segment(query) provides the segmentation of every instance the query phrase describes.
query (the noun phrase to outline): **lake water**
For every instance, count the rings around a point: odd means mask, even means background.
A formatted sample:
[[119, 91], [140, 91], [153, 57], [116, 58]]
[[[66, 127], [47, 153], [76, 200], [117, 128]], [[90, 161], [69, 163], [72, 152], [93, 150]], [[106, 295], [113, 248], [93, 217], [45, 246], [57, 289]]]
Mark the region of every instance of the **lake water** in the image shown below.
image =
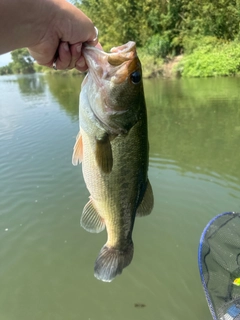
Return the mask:
[[210, 219], [223, 211], [240, 211], [240, 78], [205, 79], [145, 80], [145, 93], [148, 111], [150, 151], [149, 177], [154, 191], [155, 204], [152, 215], [136, 220], [133, 236], [135, 249], [133, 261], [112, 283], [104, 283], [94, 278], [93, 273], [94, 262], [100, 249], [106, 240], [106, 233], [90, 234], [80, 227], [79, 221], [83, 207], [88, 200], [88, 194], [82, 177], [81, 166], [73, 167], [71, 163], [72, 150], [78, 130], [78, 97], [80, 89], [81, 77], [32, 75], [34, 76], [0, 76], [0, 277], [0, 320], [170, 320], [211, 320], [199, 276], [197, 260], [198, 243], [203, 229]]

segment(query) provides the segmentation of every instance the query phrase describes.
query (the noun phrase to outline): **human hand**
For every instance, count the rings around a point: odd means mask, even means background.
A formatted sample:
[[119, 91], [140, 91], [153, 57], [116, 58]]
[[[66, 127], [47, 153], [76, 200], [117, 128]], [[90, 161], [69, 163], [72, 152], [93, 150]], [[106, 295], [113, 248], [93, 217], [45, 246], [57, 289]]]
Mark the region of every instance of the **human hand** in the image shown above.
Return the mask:
[[[84, 13], [71, 4], [64, 0], [45, 0], [45, 5], [40, 7], [42, 11], [41, 16], [46, 18], [43, 21], [43, 26], [40, 25], [41, 30], [45, 29], [41, 39], [36, 39], [36, 44], [32, 45], [28, 48], [30, 53], [37, 62], [38, 64], [50, 67], [52, 67], [54, 60], [56, 68], [60, 70], [76, 68], [80, 71], [86, 71], [87, 67], [85, 60], [82, 54], [82, 44], [86, 42], [101, 47], [98, 43], [96, 31], [92, 22]], [[48, 21], [46, 17], [52, 17]], [[37, 23], [40, 24], [41, 20]]]

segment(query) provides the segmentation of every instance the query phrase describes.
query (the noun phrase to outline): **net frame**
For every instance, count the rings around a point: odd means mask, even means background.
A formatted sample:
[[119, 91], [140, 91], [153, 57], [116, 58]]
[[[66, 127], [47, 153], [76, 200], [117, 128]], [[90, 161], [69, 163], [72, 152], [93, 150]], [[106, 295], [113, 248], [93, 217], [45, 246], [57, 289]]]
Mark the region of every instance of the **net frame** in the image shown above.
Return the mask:
[[230, 212], [225, 212], [213, 218], [205, 227], [201, 236], [198, 251], [198, 265], [202, 284], [210, 312], [214, 320], [236, 319], [240, 319], [240, 287], [236, 287], [233, 283], [234, 279], [239, 276], [240, 278], [240, 213]]

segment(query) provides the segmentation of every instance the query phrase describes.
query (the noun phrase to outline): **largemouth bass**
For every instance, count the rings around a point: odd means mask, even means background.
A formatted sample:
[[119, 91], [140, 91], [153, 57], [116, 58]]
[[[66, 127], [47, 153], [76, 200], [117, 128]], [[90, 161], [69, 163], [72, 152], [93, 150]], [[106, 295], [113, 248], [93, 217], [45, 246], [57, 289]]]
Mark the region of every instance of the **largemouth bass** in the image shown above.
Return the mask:
[[80, 96], [79, 116], [80, 120], [80, 131], [77, 137], [72, 160], [74, 166], [82, 161], [82, 169], [85, 182], [90, 194], [90, 200], [84, 207], [81, 219], [81, 226], [89, 232], [101, 232], [106, 227], [108, 236], [107, 241], [101, 250], [95, 263], [94, 274], [97, 279], [108, 282], [112, 281], [126, 267], [130, 264], [133, 256], [133, 249], [132, 234], [135, 217], [149, 215], [153, 207], [153, 195], [151, 186], [148, 179], [148, 142], [147, 119], [142, 79], [141, 64], [137, 56], [135, 42], [128, 42], [127, 44], [113, 48], [109, 54], [92, 46], [84, 46], [83, 53], [89, 69], [88, 73], [83, 81]]

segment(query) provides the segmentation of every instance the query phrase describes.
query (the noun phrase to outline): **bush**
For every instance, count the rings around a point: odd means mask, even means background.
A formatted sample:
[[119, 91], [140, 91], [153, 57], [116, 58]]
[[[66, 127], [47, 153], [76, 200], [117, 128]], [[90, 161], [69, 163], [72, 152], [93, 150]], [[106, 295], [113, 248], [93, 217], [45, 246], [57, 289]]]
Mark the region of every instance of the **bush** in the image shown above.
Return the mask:
[[0, 68], [0, 75], [5, 75], [12, 74], [13, 73], [11, 68], [8, 64], [7, 66], [4, 66]]
[[194, 50], [199, 48], [200, 47], [209, 46], [214, 47], [220, 44], [220, 41], [222, 44], [222, 40], [219, 40], [218, 38], [211, 36], [205, 36], [207, 37], [199, 36], [195, 36], [191, 37], [185, 36], [183, 39], [182, 43], [184, 48], [184, 53], [186, 54], [190, 54], [194, 52]]
[[138, 56], [141, 62], [143, 75], [143, 78], [147, 78], [155, 76], [158, 76], [162, 71], [162, 67], [164, 62], [162, 58], [160, 58], [154, 57], [148, 53], [147, 49], [140, 48], [138, 49], [137, 50]]
[[231, 42], [229, 43], [222, 43], [214, 44], [202, 45], [196, 49], [190, 54], [185, 56], [177, 66], [176, 71], [184, 77], [210, 77], [235, 75], [240, 73], [240, 44], [237, 42]]
[[167, 37], [161, 36], [160, 34], [156, 34], [152, 36], [146, 44], [146, 46], [148, 54], [149, 54], [157, 58], [162, 57], [160, 58], [165, 58], [167, 55], [170, 49], [170, 43]]

